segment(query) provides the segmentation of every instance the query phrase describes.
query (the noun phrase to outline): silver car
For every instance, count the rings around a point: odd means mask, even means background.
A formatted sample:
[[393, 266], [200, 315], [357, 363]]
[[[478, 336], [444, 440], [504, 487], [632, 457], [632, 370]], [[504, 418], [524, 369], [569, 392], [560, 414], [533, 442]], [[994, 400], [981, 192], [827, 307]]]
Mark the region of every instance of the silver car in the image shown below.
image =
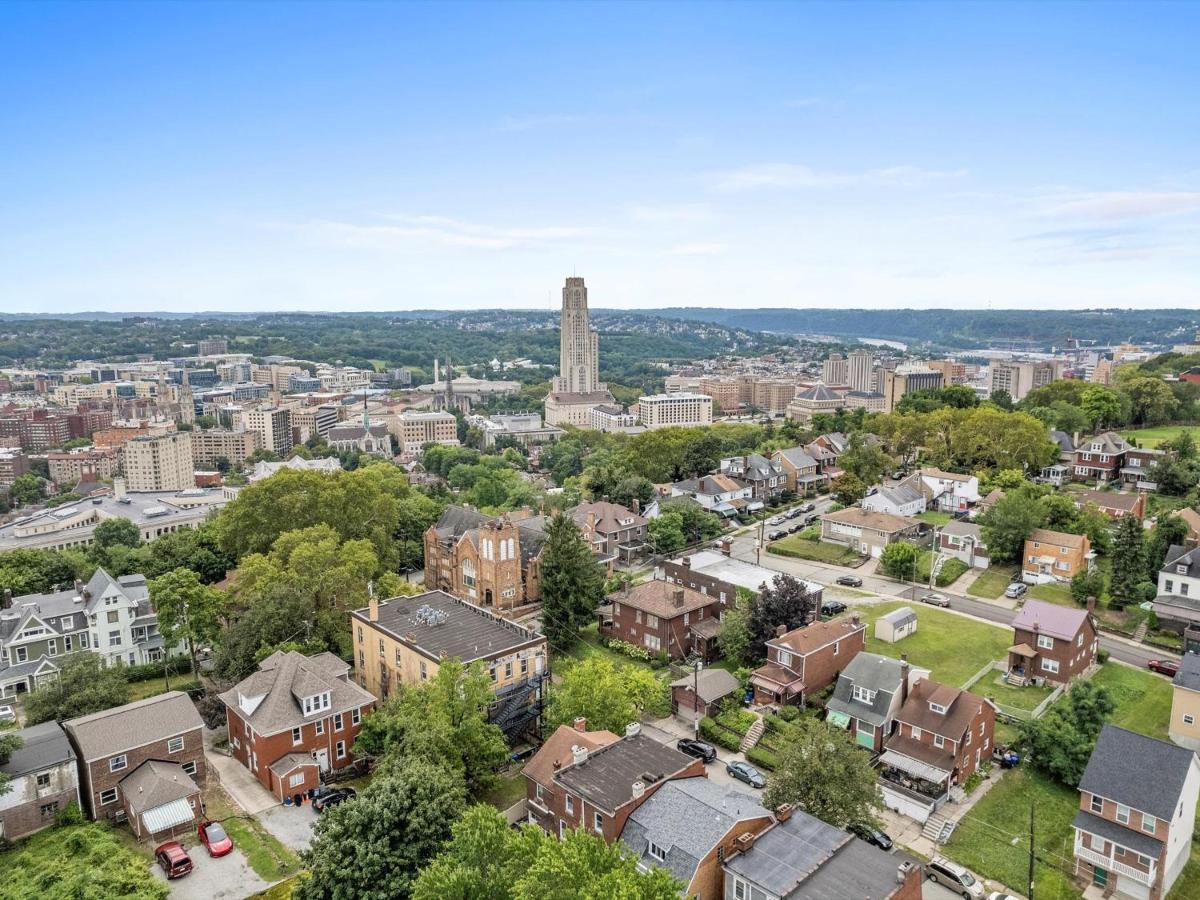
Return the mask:
[[949, 599], [944, 595], [937, 593], [925, 593], [920, 598], [921, 602], [944, 608], [950, 608], [950, 603]]
[[967, 900], [981, 900], [984, 896], [984, 890], [982, 884], [966, 869], [942, 857], [938, 856], [925, 866], [926, 875], [928, 879], [942, 885]]
[[12, 706], [0, 706], [0, 724], [9, 723], [15, 723], [17, 719], [15, 712]]

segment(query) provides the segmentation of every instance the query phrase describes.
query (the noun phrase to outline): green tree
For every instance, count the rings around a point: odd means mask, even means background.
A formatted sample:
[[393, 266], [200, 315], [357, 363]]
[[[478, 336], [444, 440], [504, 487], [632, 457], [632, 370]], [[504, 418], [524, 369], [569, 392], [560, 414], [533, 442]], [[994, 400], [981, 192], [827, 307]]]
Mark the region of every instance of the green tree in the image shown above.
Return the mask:
[[[738, 665], [744, 665], [748, 660], [747, 655], [750, 643], [749, 620], [749, 605], [752, 600], [748, 598], [744, 601], [739, 599], [737, 603], [726, 610], [721, 620], [721, 631], [717, 640], [721, 654], [725, 659]], [[741, 594], [744, 589], [739, 588], [738, 593]]]
[[1115, 391], [1100, 385], [1090, 385], [1082, 391], [1080, 399], [1080, 407], [1087, 417], [1092, 429], [1098, 429], [1104, 427], [1120, 424], [1122, 416], [1122, 406], [1120, 398]]
[[865, 496], [867, 487], [863, 480], [853, 473], [846, 472], [834, 480], [831, 485], [831, 491], [836, 501], [844, 506], [854, 506]]
[[607, 730], [621, 735], [628, 724], [639, 721], [646, 710], [660, 711], [667, 705], [667, 688], [651, 671], [643, 667], [630, 665], [619, 668], [603, 656], [590, 656], [569, 668], [559, 684], [550, 686], [545, 719], [550, 728], [573, 722], [578, 717], [586, 718], [590, 729]]
[[219, 634], [226, 598], [221, 591], [202, 582], [198, 574], [190, 569], [180, 567], [151, 580], [148, 586], [165, 646], [169, 651], [185, 641], [192, 663], [192, 673], [197, 673], [196, 652], [198, 647], [215, 642]]
[[1147, 543], [1146, 555], [1148, 572], [1152, 574], [1162, 567], [1170, 547], [1174, 545], [1183, 545], [1189, 532], [1189, 525], [1177, 515], [1167, 514], [1159, 517]]
[[814, 621], [818, 612], [817, 596], [808, 590], [806, 584], [790, 575], [781, 573], [752, 600], [749, 606], [748, 628], [750, 634], [749, 659], [758, 660], [766, 657], [766, 641], [775, 635], [777, 628], [782, 625], [789, 631]]
[[594, 619], [596, 609], [603, 596], [604, 572], [580, 530], [571, 519], [560, 513], [552, 518], [546, 529], [546, 538], [541, 557], [539, 597], [542, 603], [543, 631], [550, 643], [563, 648], [572, 646], [578, 639], [579, 629]]
[[664, 512], [649, 521], [648, 528], [649, 537], [655, 553], [660, 554], [673, 554], [684, 547], [687, 542], [684, 534], [682, 514], [676, 511]]
[[119, 546], [132, 548], [137, 547], [142, 543], [140, 532], [136, 524], [127, 518], [115, 517], [100, 522], [95, 528], [93, 533], [96, 546], [102, 550], [107, 550], [112, 547]]
[[1146, 580], [1148, 572], [1144, 532], [1140, 521], [1135, 516], [1126, 516], [1118, 521], [1111, 554], [1110, 606], [1123, 607], [1134, 599], [1137, 585]]
[[854, 475], [867, 485], [878, 483], [884, 474], [894, 466], [895, 462], [883, 449], [879, 442], [867, 440], [864, 432], [856, 432], [851, 435], [846, 449], [838, 460], [838, 465], [846, 472]]
[[1130, 398], [1132, 420], [1134, 424], [1147, 425], [1159, 425], [1170, 421], [1180, 405], [1168, 385], [1159, 378], [1153, 377], [1132, 379], [1123, 386]]
[[877, 779], [868, 755], [857, 751], [847, 732], [825, 722], [802, 717], [794, 730], [790, 729], [782, 739], [779, 754], [779, 764], [769, 781], [764, 794], [764, 804], [772, 810], [785, 803], [797, 805], [810, 814], [835, 827], [873, 823], [882, 804]]
[[465, 810], [466, 790], [458, 774], [421, 759], [405, 759], [381, 772], [354, 800], [340, 804], [323, 814], [314, 824], [312, 847], [302, 855], [311, 877], [300, 879], [292, 894], [296, 900], [391, 900], [409, 897], [420, 869], [432, 860], [451, 836], [451, 825]]
[[1080, 512], [1074, 500], [1066, 494], [1050, 494], [1041, 498], [1039, 502], [1043, 510], [1042, 527], [1066, 533], [1079, 533], [1080, 517]]
[[1186, 462], [1166, 455], [1155, 463], [1148, 473], [1149, 480], [1155, 483], [1160, 493], [1172, 496], [1183, 496], [1194, 488], [1200, 475], [1200, 467], [1194, 462]]
[[905, 541], [895, 541], [885, 547], [880, 559], [879, 568], [885, 574], [898, 579], [909, 581], [914, 581], [916, 577], [917, 563], [920, 553], [920, 548], [913, 544]]
[[999, 562], [1010, 562], [1021, 559], [1025, 541], [1034, 529], [1041, 526], [1044, 512], [1039, 504], [1032, 502], [1028, 492], [1021, 489], [1008, 493], [988, 510], [980, 520], [983, 539], [993, 560]]
[[1084, 571], [1079, 572], [1071, 579], [1070, 588], [1073, 599], [1081, 606], [1085, 605], [1089, 597], [1099, 599], [1105, 589], [1105, 577], [1098, 568], [1090, 572]]
[[15, 504], [19, 506], [36, 503], [46, 498], [46, 480], [30, 472], [17, 477], [9, 488], [9, 493]]
[[3, 854], [3, 880], [0, 884], [0, 898], [7, 900], [24, 900], [31, 897], [40, 900], [106, 900], [111, 897], [126, 900], [166, 900], [169, 894], [168, 883], [151, 873], [149, 858], [130, 848], [116, 830], [100, 823], [88, 822], [49, 829], [29, 838], [19, 849]]
[[95, 653], [84, 651], [73, 653], [62, 658], [57, 679], [44, 683], [28, 695], [26, 701], [26, 724], [33, 725], [48, 721], [69, 719], [116, 707], [128, 702], [129, 691], [125, 673], [120, 666], [107, 666], [103, 658]]
[[1071, 531], [1087, 535], [1093, 550], [1102, 555], [1106, 555], [1110, 552], [1112, 545], [1112, 521], [1096, 504], [1089, 502], [1079, 512], [1076, 527]]
[[1012, 411], [1014, 407], [1012, 396], [1007, 391], [1001, 390], [991, 391], [989, 397], [989, 401], [997, 407], [1005, 411]]
[[1021, 744], [1027, 751], [1032, 764], [1072, 789], [1078, 785], [1104, 723], [1117, 707], [1107, 690], [1091, 681], [1081, 679], [1075, 681], [1064, 697], [1050, 707], [1040, 719], [1025, 721], [1019, 726]]
[[[49, 592], [60, 586], [70, 585], [75, 578], [90, 574], [75, 566], [72, 557], [56, 551], [35, 549], [20, 549], [0, 553], [0, 591], [9, 590], [15, 597], [27, 594]], [[86, 565], [83, 560], [79, 559], [80, 565]]]

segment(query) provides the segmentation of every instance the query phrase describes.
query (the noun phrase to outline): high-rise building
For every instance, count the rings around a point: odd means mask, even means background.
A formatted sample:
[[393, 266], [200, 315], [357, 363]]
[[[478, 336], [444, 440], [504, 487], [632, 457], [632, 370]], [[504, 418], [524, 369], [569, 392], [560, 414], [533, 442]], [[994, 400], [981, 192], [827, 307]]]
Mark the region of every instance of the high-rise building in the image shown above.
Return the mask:
[[590, 409], [597, 405], [615, 402], [606, 385], [599, 381], [598, 352], [598, 334], [590, 328], [587, 303], [587, 291], [582, 277], [568, 277], [563, 289], [560, 325], [560, 374], [553, 379], [552, 388], [545, 401], [545, 420], [548, 425], [568, 424], [583, 428], [591, 428]]
[[870, 392], [872, 388], [874, 361], [873, 355], [870, 351], [859, 349], [850, 352], [847, 364], [847, 375], [844, 383], [848, 384], [853, 391]]
[[989, 368], [989, 392], [1006, 391], [1014, 401], [1021, 401], [1033, 390], [1046, 385], [1062, 375], [1063, 365], [1059, 360], [1034, 362], [1010, 362], [994, 361]]
[[843, 385], [848, 383], [848, 360], [840, 353], [833, 353], [823, 362], [821, 380], [825, 385]]
[[262, 448], [262, 436], [258, 431], [244, 430], [209, 429], [192, 431], [192, 454], [193, 464], [196, 469], [204, 470], [217, 469], [222, 459], [234, 466], [239, 465], [255, 452]]
[[706, 394], [696, 394], [680, 392], [672, 394], [660, 394], [641, 397], [638, 402], [639, 417], [642, 424], [649, 430], [676, 426], [685, 427], [708, 425], [712, 423], [713, 398]]
[[902, 365], [893, 370], [884, 369], [881, 374], [883, 401], [883, 411], [892, 412], [899, 401], [904, 395], [922, 390], [935, 389], [943, 387], [943, 373], [922, 366]]
[[209, 339], [198, 341], [197, 348], [197, 355], [202, 357], [223, 355], [228, 353], [228, 342], [224, 339]]
[[124, 470], [126, 489], [131, 492], [179, 491], [195, 488], [195, 483], [190, 432], [170, 432], [162, 435], [137, 437], [126, 443], [124, 449]]
[[274, 453], [281, 459], [286, 458], [293, 446], [293, 441], [290, 409], [267, 406], [243, 411], [243, 427], [248, 430], [258, 431], [262, 438], [262, 447]]

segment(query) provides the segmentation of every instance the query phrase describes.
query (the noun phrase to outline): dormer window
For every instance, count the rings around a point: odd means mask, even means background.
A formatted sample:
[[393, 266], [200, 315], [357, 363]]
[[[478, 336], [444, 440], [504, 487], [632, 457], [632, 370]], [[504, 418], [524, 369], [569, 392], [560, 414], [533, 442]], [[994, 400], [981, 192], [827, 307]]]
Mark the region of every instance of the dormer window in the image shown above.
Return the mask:
[[854, 685], [852, 693], [853, 699], [858, 702], [869, 704], [873, 703], [877, 693], [876, 691], [867, 689], [858, 685]]
[[1176, 567], [1176, 572], [1179, 574], [1186, 574], [1188, 570], [1188, 566], [1185, 564], [1178, 564]]
[[303, 708], [305, 716], [329, 709], [331, 705], [331, 697], [329, 692], [324, 692], [320, 694], [304, 698], [303, 703]]
[[930, 710], [935, 713], [943, 716], [946, 712], [946, 707], [940, 704], [930, 702], [929, 705]]
[[1101, 451], [1102, 447], [1101, 443], [1093, 443], [1090, 448], [1093, 452], [1097, 452]]

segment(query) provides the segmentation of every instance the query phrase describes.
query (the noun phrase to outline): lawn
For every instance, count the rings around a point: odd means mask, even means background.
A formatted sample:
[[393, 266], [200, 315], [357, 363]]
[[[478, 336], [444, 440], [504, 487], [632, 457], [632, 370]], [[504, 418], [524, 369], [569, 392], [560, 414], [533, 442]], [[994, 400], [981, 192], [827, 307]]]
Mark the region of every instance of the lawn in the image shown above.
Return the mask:
[[979, 696], [991, 697], [1001, 706], [1010, 708], [1019, 716], [1021, 711], [1031, 712], [1053, 692], [1053, 687], [1039, 687], [1031, 685], [1024, 687], [1016, 687], [1005, 682], [1002, 674], [998, 670], [993, 678], [985, 677], [971, 687], [971, 692]]
[[[168, 690], [166, 678], [155, 678], [150, 680], [131, 682], [129, 686], [129, 701], [131, 702], [164, 693]], [[199, 682], [191, 680], [189, 674], [171, 675], [169, 689], [175, 691], [186, 691], [200, 688]]]
[[1110, 662], [1103, 666], [1093, 679], [1094, 683], [1104, 686], [1111, 694], [1117, 706], [1110, 720], [1113, 724], [1163, 740], [1168, 740], [1168, 729], [1172, 697], [1172, 683], [1162, 676]]
[[952, 520], [952, 516], [948, 513], [932, 510], [927, 510], [914, 517], [919, 520], [939, 527], [947, 524]]
[[1007, 587], [1016, 576], [1016, 568], [992, 566], [983, 571], [966, 590], [967, 595], [989, 599], [996, 599], [1001, 597]]
[[800, 535], [796, 534], [768, 544], [768, 552], [779, 555], [842, 565], [846, 565], [856, 561], [859, 557], [854, 551], [847, 547], [839, 544], [808, 540]]
[[[1011, 629], [988, 624], [920, 604], [891, 602], [855, 608], [868, 626], [867, 651], [896, 658], [905, 653], [913, 665], [930, 669], [932, 679], [954, 686], [960, 686], [979, 671], [988, 662], [1004, 658], [1011, 641]], [[894, 644], [876, 640], [873, 625], [880, 616], [902, 606], [910, 606], [918, 616], [918, 627], [916, 633]]]
[[581, 628], [579, 639], [568, 653], [555, 653], [554, 664], [561, 675], [573, 664], [595, 656], [606, 658], [619, 667], [636, 666], [651, 669], [650, 664], [624, 655], [601, 645], [596, 622]]
[[483, 795], [482, 801], [492, 805], [503, 811], [526, 797], [527, 790], [526, 786], [527, 782], [521, 772], [501, 774], [495, 786]]
[[1159, 427], [1123, 431], [1122, 435], [1125, 439], [1136, 443], [1140, 446], [1148, 448], [1155, 448], [1162, 442], [1176, 438], [1182, 432], [1189, 432], [1195, 440], [1200, 441], [1200, 426], [1163, 426]]
[[[968, 565], [956, 558], [947, 558], [943, 563], [935, 582], [935, 587], [946, 587], [952, 584], [969, 569]], [[931, 550], [921, 550], [918, 558], [916, 570], [916, 582], [928, 584], [930, 579], [930, 570], [936, 558]]]
[[1068, 584], [1054, 582], [1050, 583], [1034, 585], [1030, 587], [1027, 596], [1050, 603], [1074, 608], [1078, 607], [1071, 594], [1070, 588]]

